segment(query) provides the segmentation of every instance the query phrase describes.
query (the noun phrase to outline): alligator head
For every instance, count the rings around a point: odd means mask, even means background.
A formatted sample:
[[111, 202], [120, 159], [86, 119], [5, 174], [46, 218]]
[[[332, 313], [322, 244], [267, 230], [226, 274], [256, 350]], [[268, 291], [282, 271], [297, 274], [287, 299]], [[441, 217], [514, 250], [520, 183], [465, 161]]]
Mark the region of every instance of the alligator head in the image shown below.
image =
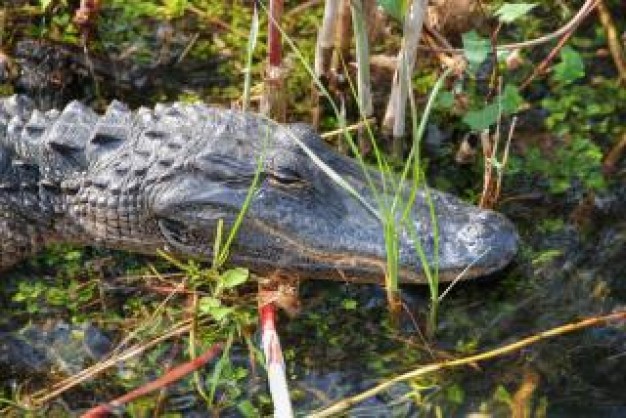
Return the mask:
[[[443, 192], [422, 189], [414, 193], [407, 187], [399, 187], [396, 177], [386, 178], [370, 168], [365, 171], [353, 160], [334, 153], [311, 129], [301, 125], [279, 125], [252, 114], [208, 108], [202, 105], [175, 104], [131, 112], [119, 103], [113, 103], [102, 117], [75, 102], [60, 113], [25, 113], [17, 123], [15, 114], [7, 124], [4, 146], [14, 155], [3, 163], [12, 167], [5, 175], [14, 175], [16, 162], [38, 167], [37, 185], [28, 201], [44, 205], [49, 217], [37, 224], [37, 239], [26, 239], [30, 242], [66, 241], [150, 253], [162, 248], [186, 256], [211, 259], [218, 223], [222, 220], [226, 237], [242, 210], [247, 206], [241, 227], [230, 249], [231, 261], [261, 273], [279, 269], [304, 277], [381, 281], [386, 273], [386, 254], [381, 209], [394, 200], [394, 193], [384, 191], [400, 190], [401, 202], [412, 202], [410, 210], [402, 209], [390, 216], [399, 219], [396, 232], [402, 281], [416, 283], [425, 281], [417, 243], [431, 266], [437, 265], [441, 280], [452, 280], [465, 269], [464, 279], [487, 274], [504, 267], [516, 254], [518, 237], [514, 227], [502, 214], [477, 208]], [[13, 236], [19, 233], [19, 213], [25, 190], [0, 192], [0, 210]], [[0, 252], [16, 253], [6, 242]], [[257, 181], [249, 201], [248, 196], [255, 177]], [[339, 178], [348, 183], [354, 193], [348, 191]], [[47, 126], [39, 132], [34, 126]], [[20, 200], [9, 193], [21, 194]], [[431, 220], [432, 209], [437, 222]]]
[[[338, 154], [325, 144], [313, 130], [305, 125], [277, 125], [263, 122], [255, 117], [246, 116], [238, 133], [213, 131], [213, 145], [198, 148], [196, 153], [158, 186], [153, 208], [161, 230], [172, 250], [185, 254], [209, 255], [218, 219], [223, 219], [227, 228], [232, 227], [244, 205], [257, 170], [261, 170], [243, 222], [231, 252], [232, 261], [262, 271], [281, 269], [302, 277], [362, 281], [380, 281], [385, 277], [387, 252], [383, 231], [384, 207], [391, 204], [399, 189], [399, 201], [412, 204], [403, 224], [400, 208], [395, 215], [400, 267], [399, 275], [402, 282], [425, 282], [422, 260], [418, 254], [418, 244], [433, 271], [437, 265], [440, 281], [452, 281], [462, 272], [465, 279], [491, 273], [507, 265], [517, 252], [518, 236], [512, 223], [501, 214], [472, 206], [449, 194], [434, 190], [411, 190], [409, 186], [400, 187], [398, 176], [383, 175], [372, 169], [364, 170], [356, 161]], [[344, 186], [338, 178], [345, 180], [352, 192]], [[435, 254], [436, 238], [439, 252]]]

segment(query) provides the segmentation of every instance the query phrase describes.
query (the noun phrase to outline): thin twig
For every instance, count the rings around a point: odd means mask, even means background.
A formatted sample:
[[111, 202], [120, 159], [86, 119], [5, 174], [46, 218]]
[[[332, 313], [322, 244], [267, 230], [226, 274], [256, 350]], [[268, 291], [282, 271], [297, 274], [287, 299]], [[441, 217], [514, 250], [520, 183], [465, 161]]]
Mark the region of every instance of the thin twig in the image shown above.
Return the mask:
[[202, 367], [213, 359], [222, 350], [222, 343], [216, 343], [199, 356], [188, 362], [178, 366], [172, 369], [164, 375], [106, 404], [102, 404], [86, 412], [81, 418], [99, 418], [108, 416], [123, 405], [157, 390], [161, 389], [179, 380]]
[[620, 138], [617, 142], [606, 154], [602, 165], [603, 171], [605, 175], [609, 175], [614, 174], [617, 168], [619, 161], [623, 156], [626, 152], [626, 133], [623, 133]]
[[[557, 38], [559, 38], [568, 32], [575, 29], [589, 13], [592, 10], [596, 7], [599, 0], [586, 0], [585, 4], [581, 7], [575, 16], [566, 24], [554, 32], [538, 38], [526, 41], [501, 45], [496, 47], [498, 51], [508, 51], [533, 47], [547, 43]], [[457, 54], [464, 54], [465, 50], [461, 48], [436, 48], [420, 45], [418, 49], [434, 52], [443, 52]]]
[[309, 415], [309, 418], [318, 418], [335, 416], [353, 406], [389, 388], [397, 383], [442, 370], [471, 364], [477, 362], [496, 358], [519, 350], [530, 345], [535, 344], [542, 340], [581, 330], [590, 327], [604, 325], [614, 322], [626, 320], [626, 309], [607, 315], [588, 318], [580, 321], [563, 325], [534, 335], [489, 351], [455, 360], [444, 361], [423, 366], [411, 371], [395, 377], [380, 384], [366, 391], [352, 397], [344, 399], [325, 409]]
[[62, 381], [55, 385], [51, 391], [41, 391], [33, 394], [30, 398], [34, 405], [42, 405], [57, 397], [68, 390], [89, 379], [90, 379], [122, 361], [128, 360], [173, 337], [189, 332], [192, 322], [188, 320], [181, 323], [176, 327], [170, 331], [144, 344], [138, 344], [128, 349], [116, 356], [108, 359], [80, 372], [80, 373]]
[[326, 132], [322, 133], [320, 136], [325, 139], [338, 135], [343, 134], [347, 131], [354, 131], [359, 129], [367, 125], [376, 124], [376, 118], [371, 117], [369, 118], [358, 122], [349, 126]]
[[[520, 90], [525, 90], [536, 77], [543, 74], [547, 69], [549, 65], [567, 42], [571, 38], [575, 32], [575, 26], [569, 31], [565, 32], [554, 47], [542, 62], [535, 68], [533, 72], [520, 86]], [[583, 20], [594, 9], [589, 8], [582, 17]]]

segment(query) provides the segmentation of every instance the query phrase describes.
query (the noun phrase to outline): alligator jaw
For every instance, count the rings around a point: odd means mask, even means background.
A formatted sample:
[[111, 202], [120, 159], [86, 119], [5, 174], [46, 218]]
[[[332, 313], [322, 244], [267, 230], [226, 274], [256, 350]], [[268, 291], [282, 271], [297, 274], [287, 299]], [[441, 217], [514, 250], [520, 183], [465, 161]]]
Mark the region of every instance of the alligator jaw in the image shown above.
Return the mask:
[[[331, 178], [287, 135], [278, 130], [265, 154], [266, 158], [258, 184], [230, 253], [232, 263], [247, 266], [258, 272], [269, 273], [277, 269], [304, 278], [346, 280], [358, 282], [383, 282], [387, 268], [386, 251], [381, 220], [371, 209], [381, 201], [393, 201], [393, 196], [374, 197], [360, 168], [354, 161], [337, 155], [320, 141], [310, 130], [296, 131], [321, 161], [345, 179], [360, 193], [362, 200], [358, 200]], [[444, 192], [419, 190], [413, 194], [406, 190], [402, 192], [404, 200], [414, 199], [409, 217], [414, 234], [401, 224], [397, 225], [399, 250], [399, 280], [406, 283], [427, 283], [416, 245], [417, 239], [433, 275], [446, 282], [459, 278], [464, 280], [494, 272], [508, 264], [517, 252], [518, 238], [514, 227], [504, 216], [488, 210], [482, 210]], [[250, 162], [228, 161], [228, 171], [239, 165], [246, 168], [240, 177], [214, 182], [202, 168], [180, 173], [167, 181], [153, 210], [178, 228], [175, 234], [168, 234], [166, 238], [173, 248], [185, 254], [209, 257], [218, 219], [223, 219], [227, 232], [244, 204], [253, 175]], [[209, 169], [213, 174], [219, 162], [213, 158]], [[436, 217], [436, 228], [431, 223], [431, 204]], [[377, 179], [380, 175], [372, 170], [370, 175]], [[438, 251], [435, 255], [435, 242], [438, 238]]]

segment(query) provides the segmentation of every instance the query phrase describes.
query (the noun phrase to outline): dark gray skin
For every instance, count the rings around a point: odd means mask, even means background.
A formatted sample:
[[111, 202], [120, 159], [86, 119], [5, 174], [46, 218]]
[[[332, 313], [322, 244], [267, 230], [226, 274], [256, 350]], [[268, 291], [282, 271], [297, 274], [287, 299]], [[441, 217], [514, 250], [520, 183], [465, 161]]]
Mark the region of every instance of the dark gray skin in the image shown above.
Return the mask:
[[[262, 274], [278, 270], [303, 278], [351, 280], [361, 282], [381, 282], [385, 276], [386, 255], [380, 219], [365, 206], [378, 207], [359, 164], [330, 150], [312, 129], [303, 125], [278, 125], [254, 114], [211, 108], [198, 104], [159, 105], [153, 110], [142, 108], [132, 113], [122, 103], [113, 102], [102, 117], [75, 101], [61, 111], [37, 112], [26, 97], [14, 96], [0, 101], [0, 236], [0, 269], [10, 266], [53, 242], [65, 242], [153, 254], [161, 248], [180, 255], [210, 260], [218, 219], [223, 219], [227, 231], [240, 211], [256, 172], [259, 155], [264, 155], [258, 186], [230, 254], [230, 261]], [[470, 265], [462, 278], [467, 279], [491, 273], [505, 267], [516, 254], [519, 238], [513, 225], [501, 214], [471, 206], [448, 194], [430, 190], [439, 228], [439, 280], [451, 281]], [[434, 262], [433, 230], [424, 191], [419, 191], [416, 196], [410, 218], [416, 228], [429, 261]], [[401, 282], [425, 283], [422, 267], [407, 232], [400, 230]], [[301, 144], [356, 188], [367, 204], [356, 199], [321, 170]], [[380, 185], [380, 174], [370, 169], [373, 182]]]

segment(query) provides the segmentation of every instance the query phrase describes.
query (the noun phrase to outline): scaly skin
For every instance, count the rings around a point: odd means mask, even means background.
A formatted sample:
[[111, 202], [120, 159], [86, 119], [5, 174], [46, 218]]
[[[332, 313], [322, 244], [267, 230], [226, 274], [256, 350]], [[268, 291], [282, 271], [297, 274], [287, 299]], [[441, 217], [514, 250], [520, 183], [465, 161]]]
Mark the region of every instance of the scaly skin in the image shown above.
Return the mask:
[[[227, 230], [239, 213], [256, 172], [258, 158], [263, 158], [259, 183], [231, 251], [231, 262], [264, 274], [278, 269], [305, 278], [383, 281], [385, 265], [385, 249], [380, 219], [365, 206], [378, 207], [359, 164], [330, 150], [311, 129], [303, 125], [279, 125], [252, 114], [188, 104], [158, 105], [153, 111], [143, 108], [132, 112], [119, 102], [113, 102], [102, 117], [75, 101], [61, 111], [37, 112], [26, 97], [14, 96], [0, 101], [0, 234], [4, 238], [0, 246], [0, 268], [6, 268], [53, 242], [65, 242], [153, 254], [160, 248], [185, 256], [210, 259], [218, 220], [222, 219]], [[471, 264], [465, 279], [494, 272], [509, 263], [517, 251], [518, 237], [513, 225], [503, 215], [473, 207], [446, 193], [430, 190], [438, 223], [440, 280], [449, 281]], [[428, 260], [434, 262], [434, 234], [424, 190], [417, 192], [409, 217], [417, 232]], [[415, 283], [425, 282], [421, 266], [406, 228], [399, 231], [400, 280]], [[304, 149], [303, 144], [362, 194], [364, 201], [357, 200], [324, 173]], [[367, 171], [378, 187], [382, 178], [375, 170]], [[390, 202], [392, 197], [380, 193], [379, 198]]]

